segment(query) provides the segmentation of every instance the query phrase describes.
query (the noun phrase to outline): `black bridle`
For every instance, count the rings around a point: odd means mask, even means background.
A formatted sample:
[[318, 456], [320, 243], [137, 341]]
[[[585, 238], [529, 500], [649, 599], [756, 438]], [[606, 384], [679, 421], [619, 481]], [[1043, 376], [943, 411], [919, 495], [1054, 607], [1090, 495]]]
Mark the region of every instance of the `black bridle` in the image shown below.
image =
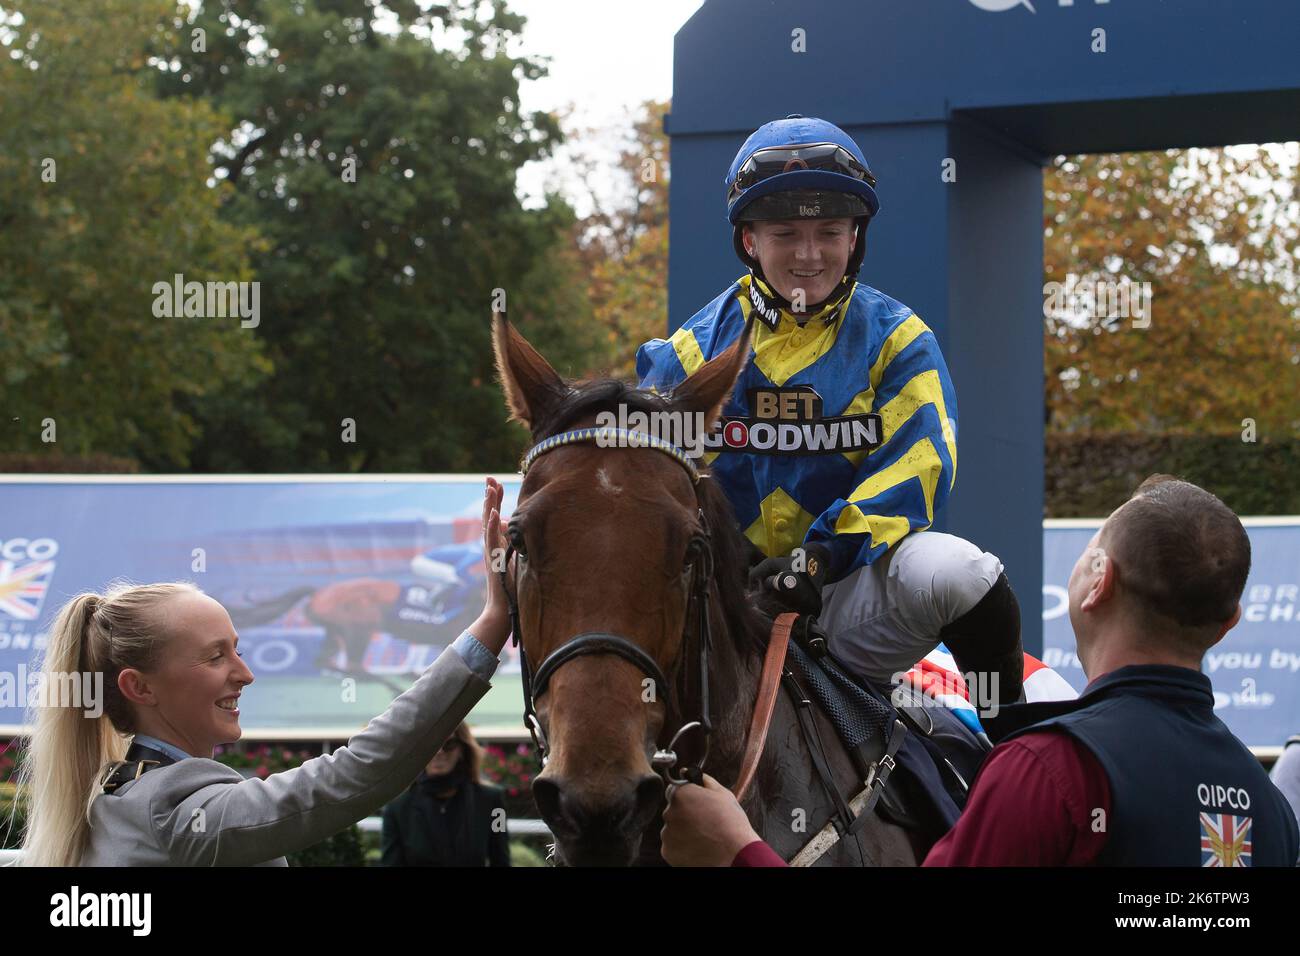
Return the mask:
[[[708, 670], [711, 645], [709, 593], [713, 570], [710, 530], [701, 506], [697, 512], [702, 529], [701, 546], [693, 550], [682, 570], [693, 574], [688, 601], [694, 605], [697, 619], [696, 631], [700, 711], [697, 719], [684, 722], [665, 746], [658, 749], [651, 760], [652, 766], [672, 783], [700, 783], [708, 754], [711, 729]], [[518, 551], [510, 541], [498, 571], [509, 609], [513, 643], [519, 650], [525, 711], [524, 720], [544, 765], [548, 755], [547, 739], [534, 708], [534, 701], [544, 693], [552, 676], [562, 666], [577, 657], [596, 654], [620, 656], [635, 666], [652, 681], [656, 700], [662, 693], [665, 707], [669, 704], [670, 685], [657, 661], [643, 649], [620, 635], [603, 632], [586, 632], [573, 636], [545, 658], [535, 672], [531, 672], [523, 644], [516, 597], [507, 577], [511, 559]], [[648, 447], [670, 456], [686, 469], [695, 487], [703, 477], [687, 453], [679, 447], [645, 433], [623, 429], [591, 427], [562, 432], [537, 444], [524, 456], [520, 470], [523, 475], [537, 458], [556, 447], [577, 443], [597, 442], [604, 447]], [[692, 734], [699, 736], [698, 759], [687, 761], [678, 757], [677, 750]], [[689, 607], [681, 646], [686, 649], [691, 615]]]

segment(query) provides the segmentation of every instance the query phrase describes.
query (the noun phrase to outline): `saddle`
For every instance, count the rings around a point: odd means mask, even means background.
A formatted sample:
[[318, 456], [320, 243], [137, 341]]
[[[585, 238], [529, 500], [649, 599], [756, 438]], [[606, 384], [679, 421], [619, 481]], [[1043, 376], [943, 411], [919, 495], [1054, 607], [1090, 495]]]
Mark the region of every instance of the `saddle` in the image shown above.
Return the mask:
[[[893, 771], [884, 779], [875, 809], [883, 818], [911, 832], [919, 849], [927, 850], [953, 826], [964, 807], [971, 782], [990, 749], [987, 740], [974, 735], [949, 709], [938, 707], [908, 687], [882, 688], [858, 677], [830, 651], [827, 638], [814, 617], [803, 615], [793, 626], [788, 660], [801, 679], [799, 685], [817, 701], [858, 769], [875, 762], [883, 752], [892, 756]], [[897, 724], [906, 730], [898, 734]]]

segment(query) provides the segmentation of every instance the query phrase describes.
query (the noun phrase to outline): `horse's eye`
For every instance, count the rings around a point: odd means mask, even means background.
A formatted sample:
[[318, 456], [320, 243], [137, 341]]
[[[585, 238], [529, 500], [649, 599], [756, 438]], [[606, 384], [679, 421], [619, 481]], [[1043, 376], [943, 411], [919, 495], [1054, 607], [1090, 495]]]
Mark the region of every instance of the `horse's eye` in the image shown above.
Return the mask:
[[525, 539], [522, 529], [516, 525], [510, 525], [507, 532], [509, 543], [516, 553], [522, 556], [526, 556]]
[[688, 543], [685, 558], [685, 564], [688, 566], [694, 564], [700, 557], [703, 554], [705, 543], [703, 539], [699, 537], [692, 537]]

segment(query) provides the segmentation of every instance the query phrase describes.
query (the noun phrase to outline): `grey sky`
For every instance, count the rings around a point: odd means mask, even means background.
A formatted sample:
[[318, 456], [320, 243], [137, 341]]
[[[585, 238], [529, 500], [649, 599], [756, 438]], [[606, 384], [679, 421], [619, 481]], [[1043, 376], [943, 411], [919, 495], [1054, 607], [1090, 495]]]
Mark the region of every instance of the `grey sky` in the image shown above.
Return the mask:
[[[702, 0], [509, 0], [508, 7], [528, 19], [522, 39], [511, 51], [551, 57], [550, 77], [523, 85], [520, 103], [525, 110], [562, 110], [572, 105], [577, 109], [566, 127], [604, 128], [609, 134], [575, 143], [573, 148], [614, 161], [619, 143], [616, 136], [630, 127], [632, 112], [647, 99], [670, 99], [672, 92], [673, 37], [678, 29], [704, 4]], [[519, 191], [528, 205], [538, 204], [547, 184], [562, 191], [582, 216], [591, 210], [587, 190], [565, 171], [565, 151], [554, 159], [525, 166], [517, 179]], [[1269, 147], [1291, 168], [1300, 160], [1300, 143]], [[615, 176], [592, 184], [595, 189], [610, 199], [618, 194]], [[1295, 217], [1295, 203], [1277, 214]], [[1258, 147], [1242, 146], [1232, 150], [1240, 155]]]
[[[702, 4], [704, 0], [656, 0], [652, 3], [635, 0], [510, 0], [508, 8], [528, 18], [522, 40], [512, 51], [551, 57], [550, 77], [523, 85], [520, 105], [526, 110], [559, 110], [574, 105], [573, 125], [621, 130], [630, 126], [632, 112], [645, 100], [671, 97], [673, 35]], [[521, 171], [517, 184], [526, 201], [537, 201], [548, 181], [561, 186], [581, 215], [589, 210], [584, 196], [575, 193], [573, 180], [566, 176], [562, 157], [555, 161], [532, 164]], [[583, 145], [602, 153], [616, 149], [613, 139]]]

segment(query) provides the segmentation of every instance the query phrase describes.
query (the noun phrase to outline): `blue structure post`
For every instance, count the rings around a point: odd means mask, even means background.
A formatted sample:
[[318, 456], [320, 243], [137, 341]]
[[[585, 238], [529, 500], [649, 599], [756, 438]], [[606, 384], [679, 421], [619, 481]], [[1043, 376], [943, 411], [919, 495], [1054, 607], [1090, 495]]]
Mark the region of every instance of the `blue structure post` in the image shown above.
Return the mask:
[[967, 0], [772, 0], [708, 0], [676, 36], [673, 108], [666, 125], [671, 139], [669, 326], [674, 330], [743, 271], [732, 252], [722, 182], [735, 151], [753, 128], [791, 113], [828, 118], [855, 137], [878, 177], [882, 211], [872, 224], [861, 279], [912, 307], [936, 332], [952, 372], [960, 410], [957, 488], [935, 526], [967, 537], [1004, 560], [1021, 601], [1026, 649], [1041, 650], [1043, 474], [1043, 166], [1054, 155], [1300, 139], [1300, 4], [1254, 0]]

